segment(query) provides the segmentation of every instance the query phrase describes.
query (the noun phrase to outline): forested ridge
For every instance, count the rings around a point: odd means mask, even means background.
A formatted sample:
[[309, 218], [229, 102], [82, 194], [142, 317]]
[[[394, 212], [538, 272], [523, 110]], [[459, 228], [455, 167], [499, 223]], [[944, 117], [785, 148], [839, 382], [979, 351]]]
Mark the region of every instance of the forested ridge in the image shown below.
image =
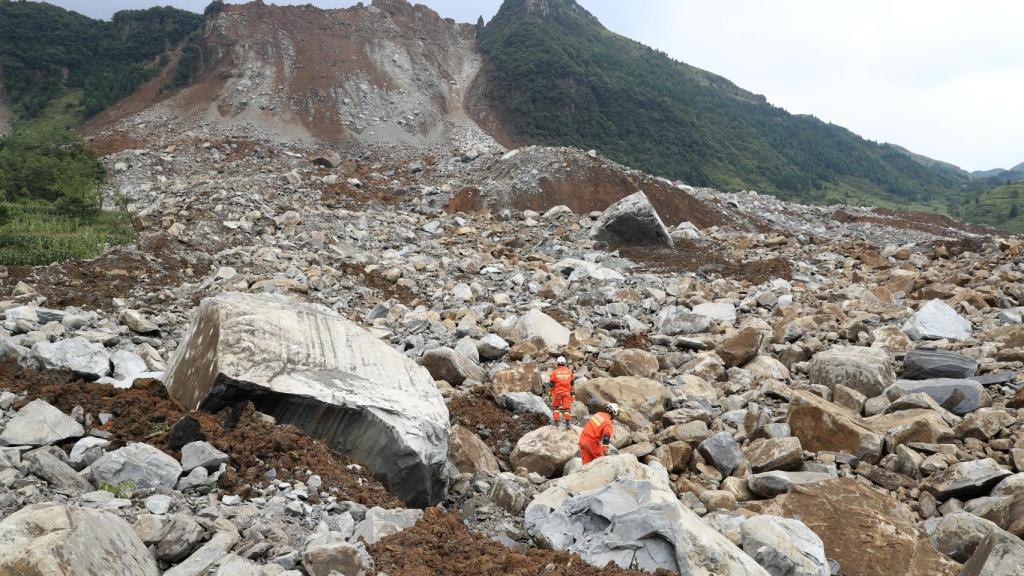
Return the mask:
[[168, 49], [181, 43], [186, 37], [202, 28], [203, 15], [168, 7], [155, 7], [143, 10], [127, 10], [116, 13], [110, 21], [97, 20], [45, 3], [0, 0], [0, 76], [8, 105], [16, 120], [37, 118], [51, 102], [71, 92], [78, 97], [80, 115], [87, 116], [97, 113], [133, 91], [156, 74], [165, 62]]
[[508, 0], [478, 36], [492, 77], [490, 100], [496, 103], [513, 138], [523, 142], [593, 147], [617, 161], [696, 185], [728, 190], [755, 189], [809, 202], [838, 201], [884, 204], [912, 204], [943, 208], [955, 205], [968, 174], [925, 164], [897, 147], [868, 141], [843, 128], [808, 116], [791, 114], [723, 78], [672, 59], [665, 54], [611, 32], [572, 0]]

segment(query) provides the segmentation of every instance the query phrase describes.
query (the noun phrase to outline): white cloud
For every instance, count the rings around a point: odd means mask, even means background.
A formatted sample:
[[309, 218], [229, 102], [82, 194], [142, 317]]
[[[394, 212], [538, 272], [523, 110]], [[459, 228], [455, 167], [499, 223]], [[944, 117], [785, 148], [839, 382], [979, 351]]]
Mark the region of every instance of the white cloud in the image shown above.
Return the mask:
[[[869, 139], [897, 143], [917, 152], [972, 169], [1008, 167], [1024, 160], [1024, 40], [1018, 29], [1024, 20], [1024, 3], [1011, 0], [968, 2], [958, 0], [862, 0], [854, 2], [835, 0], [646, 0], [637, 3], [618, 0], [579, 0], [610, 29], [664, 51], [675, 58], [723, 76], [794, 113], [810, 114], [847, 127]], [[142, 7], [164, 2], [199, 11], [207, 0], [59, 0], [55, 3], [93, 16], [105, 17], [117, 9]], [[500, 5], [500, 0], [419, 0], [444, 16], [471, 22], [480, 14], [489, 19]], [[350, 0], [312, 0], [324, 8], [354, 5]]]

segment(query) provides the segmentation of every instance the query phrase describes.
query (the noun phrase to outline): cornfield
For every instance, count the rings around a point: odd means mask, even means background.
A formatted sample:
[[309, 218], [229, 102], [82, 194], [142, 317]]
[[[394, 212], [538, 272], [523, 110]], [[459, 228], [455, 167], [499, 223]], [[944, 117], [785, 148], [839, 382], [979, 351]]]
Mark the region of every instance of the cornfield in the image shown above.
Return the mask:
[[86, 222], [54, 214], [47, 210], [28, 209], [12, 206], [10, 222], [0, 225], [0, 265], [15, 266], [44, 265], [71, 259], [87, 259], [97, 257], [107, 246], [132, 242], [135, 237], [135, 232], [127, 215], [123, 213], [103, 212], [93, 220]]

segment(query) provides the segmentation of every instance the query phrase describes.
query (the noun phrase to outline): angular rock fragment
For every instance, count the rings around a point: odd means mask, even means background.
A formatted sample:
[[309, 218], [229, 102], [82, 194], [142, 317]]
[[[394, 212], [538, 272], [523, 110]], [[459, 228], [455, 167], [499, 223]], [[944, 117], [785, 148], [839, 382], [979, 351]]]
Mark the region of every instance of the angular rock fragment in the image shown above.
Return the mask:
[[959, 573], [960, 565], [936, 551], [927, 537], [918, 527], [916, 514], [887, 493], [879, 491], [860, 481], [847, 477], [808, 485], [796, 486], [775, 501], [765, 513], [799, 519], [823, 541], [827, 557], [838, 562], [844, 575], [853, 576], [908, 575], [955, 576]]
[[921, 489], [930, 493], [941, 501], [951, 498], [957, 498], [962, 500], [985, 495], [1004, 478], [1011, 475], [1010, 471], [1002, 467], [994, 460], [989, 458], [979, 460], [960, 462], [951, 466], [945, 470], [926, 479], [921, 485]]
[[904, 396], [917, 393], [924, 393], [930, 396], [943, 408], [961, 416], [965, 415], [982, 407], [991, 406], [992, 400], [982, 385], [972, 379], [953, 379], [942, 378], [926, 380], [899, 380], [885, 390], [885, 396], [894, 401]]
[[960, 341], [968, 339], [972, 336], [973, 330], [971, 322], [961, 316], [951, 307], [942, 300], [933, 299], [920, 308], [903, 326], [903, 331], [911, 338], [915, 340], [951, 339]]
[[852, 347], [837, 347], [818, 353], [812, 358], [809, 369], [809, 377], [812, 384], [822, 385], [832, 389], [839, 384], [857, 391], [869, 398], [878, 395], [896, 380], [888, 353], [877, 348]]
[[42, 399], [36, 399], [23, 406], [14, 417], [9, 420], [0, 435], [0, 440], [9, 445], [21, 445], [42, 446], [56, 443], [66, 439], [79, 437], [84, 434], [84, 429], [79, 423]]
[[531, 535], [546, 547], [577, 553], [590, 564], [603, 567], [610, 562], [622, 567], [653, 571], [659, 569], [692, 575], [729, 574], [735, 576], [768, 576], [765, 570], [671, 495], [656, 490], [649, 481], [619, 480], [597, 491], [566, 499], [557, 506], [533, 505], [527, 510], [525, 524]]
[[411, 505], [429, 505], [441, 500], [446, 490], [445, 470], [449, 429], [447, 409], [431, 375], [424, 369], [357, 326], [323, 306], [298, 302], [279, 295], [227, 293], [203, 301], [187, 336], [170, 361], [165, 382], [171, 397], [186, 409], [204, 408], [217, 409], [248, 399], [261, 411], [274, 417], [278, 423], [295, 425], [314, 437], [326, 440], [331, 446], [365, 464], [396, 495]]
[[876, 462], [881, 455], [884, 439], [883, 435], [869, 428], [860, 418], [846, 410], [809, 393], [801, 391], [795, 393], [791, 401], [787, 421], [793, 433], [800, 441], [804, 449], [814, 451], [831, 451], [848, 453], [871, 462]]
[[52, 343], [45, 341], [39, 342], [32, 347], [32, 355], [45, 369], [69, 370], [86, 378], [94, 380], [109, 375], [111, 371], [110, 360], [110, 355], [102, 345], [92, 343], [79, 335], [73, 338]]
[[130, 574], [134, 576], [155, 576], [159, 574], [155, 561], [130, 525], [118, 516], [99, 510], [69, 507], [56, 503], [44, 503], [27, 506], [0, 521], [0, 574], [22, 575], [75, 576], [86, 574]]
[[641, 190], [617, 201], [606, 209], [594, 224], [590, 232], [590, 238], [616, 245], [643, 245], [673, 247], [674, 243], [669, 232], [651, 203]]
[[978, 365], [976, 361], [968, 357], [952, 352], [918, 348], [908, 353], [905, 358], [902, 374], [902, 379], [917, 380], [924, 380], [936, 378], [971, 378], [977, 373]]

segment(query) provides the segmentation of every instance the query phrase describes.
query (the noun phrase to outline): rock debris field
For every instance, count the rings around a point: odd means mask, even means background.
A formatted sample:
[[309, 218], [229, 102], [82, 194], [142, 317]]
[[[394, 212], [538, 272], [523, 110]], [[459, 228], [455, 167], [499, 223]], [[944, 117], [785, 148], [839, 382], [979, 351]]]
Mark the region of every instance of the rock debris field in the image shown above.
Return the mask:
[[[0, 574], [225, 576], [635, 574], [820, 576], [1024, 574], [1024, 396], [1017, 376], [1024, 361], [1024, 241], [946, 219], [846, 206], [801, 206], [752, 192], [728, 194], [649, 176], [607, 161], [596, 151], [535, 147], [517, 150], [438, 147], [427, 153], [336, 150], [203, 124], [147, 123], [144, 115], [90, 136], [112, 175], [110, 190], [127, 196], [139, 228], [137, 243], [110, 248], [97, 259], [0, 271]], [[576, 439], [588, 416], [613, 400], [620, 405], [611, 455], [582, 467]], [[544, 381], [561, 354], [577, 374], [572, 430], [552, 428]]]

